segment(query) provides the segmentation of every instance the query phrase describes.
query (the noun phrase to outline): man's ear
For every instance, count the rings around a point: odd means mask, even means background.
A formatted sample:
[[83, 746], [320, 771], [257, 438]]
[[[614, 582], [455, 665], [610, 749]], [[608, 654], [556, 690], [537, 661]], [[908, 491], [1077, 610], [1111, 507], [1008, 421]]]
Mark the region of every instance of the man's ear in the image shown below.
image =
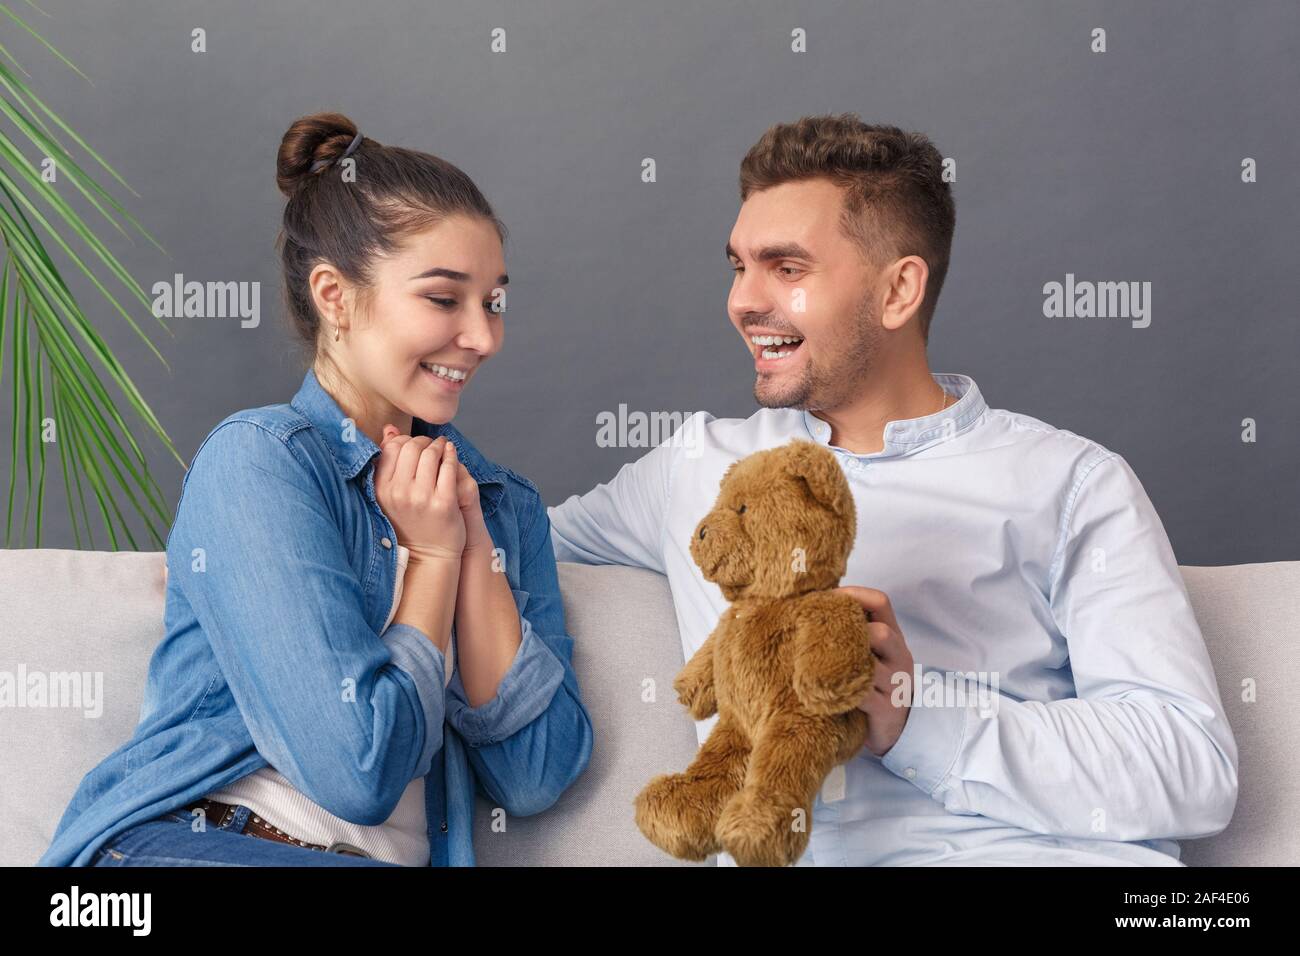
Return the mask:
[[841, 517], [854, 515], [854, 504], [847, 480], [833, 453], [822, 446], [806, 440], [794, 440], [783, 448], [783, 470], [805, 484], [812, 498], [827, 508], [834, 514]]

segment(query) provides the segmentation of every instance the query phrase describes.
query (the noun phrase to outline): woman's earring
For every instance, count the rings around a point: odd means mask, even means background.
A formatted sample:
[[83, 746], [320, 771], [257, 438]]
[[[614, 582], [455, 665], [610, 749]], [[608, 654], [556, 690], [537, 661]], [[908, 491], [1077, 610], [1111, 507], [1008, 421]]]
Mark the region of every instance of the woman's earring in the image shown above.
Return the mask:
[[334, 337], [335, 341], [339, 341], [340, 330], [340, 326], [336, 321], [335, 328], [335, 335]]

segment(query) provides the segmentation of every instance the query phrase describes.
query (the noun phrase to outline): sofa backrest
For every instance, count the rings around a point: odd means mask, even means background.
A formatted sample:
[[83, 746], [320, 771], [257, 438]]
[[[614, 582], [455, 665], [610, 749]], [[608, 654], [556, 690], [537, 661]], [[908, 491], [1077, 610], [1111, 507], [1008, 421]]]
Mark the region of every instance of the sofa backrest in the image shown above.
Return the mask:
[[1180, 567], [1181, 572], [1212, 661], [1224, 707], [1239, 750], [1239, 795], [1229, 828], [1215, 837], [1181, 841], [1182, 859], [1189, 866], [1300, 866], [1300, 724], [1290, 688], [1300, 687], [1300, 656], [1289, 650], [1300, 619], [1300, 561], [1210, 567]]
[[0, 865], [32, 866], [46, 850], [66, 806], [84, 775], [131, 736], [138, 722], [149, 658], [161, 639], [165, 585], [163, 552], [116, 552], [34, 549], [0, 551], [0, 672], [23, 676], [82, 675], [81, 707], [4, 707], [0, 712]]
[[685, 770], [699, 747], [694, 723], [672, 690], [672, 681], [683, 666], [683, 654], [667, 579], [654, 572], [633, 568], [559, 563], [558, 569], [567, 627], [574, 640], [574, 665], [582, 698], [592, 720], [595, 740], [589, 767], [550, 810], [538, 815], [505, 820], [505, 832], [493, 829], [492, 807], [480, 797], [476, 803], [474, 845], [480, 865], [630, 865], [712, 865], [679, 861], [661, 852], [640, 833], [634, 822], [633, 799], [657, 773]]
[[[162, 635], [165, 553], [32, 549], [0, 551], [0, 677], [61, 673], [86, 674], [86, 707], [0, 707], [0, 865], [31, 865], [43, 854], [81, 777], [132, 735], [137, 724], [149, 660]], [[575, 638], [574, 665], [596, 737], [588, 769], [549, 812], [501, 821], [483, 797], [476, 798], [475, 844], [479, 865], [691, 865], [666, 856], [642, 837], [633, 820], [632, 799], [653, 774], [686, 767], [698, 747], [694, 723], [672, 694], [671, 681], [684, 663], [671, 598], [662, 575], [637, 569], [560, 564], [559, 573], [569, 632]]]
[[[68, 671], [89, 675], [83, 708], [0, 706], [0, 865], [31, 865], [43, 853], [79, 780], [105, 756], [129, 738], [136, 726], [148, 661], [161, 636], [164, 553], [39, 550], [0, 550], [0, 678]], [[633, 821], [632, 798], [654, 774], [686, 767], [698, 747], [694, 723], [677, 702], [670, 684], [684, 662], [669, 590], [663, 576], [638, 569], [560, 564], [559, 575], [580, 689], [595, 726], [595, 744], [589, 768], [550, 810], [533, 817], [505, 819], [502, 832], [487, 801], [478, 798], [474, 839], [480, 865], [677, 865], [642, 838]], [[1190, 865], [1295, 865], [1300, 862], [1300, 763], [1290, 691], [1300, 665], [1286, 649], [1300, 615], [1300, 561], [1181, 570], [1208, 646], [1240, 755], [1240, 795], [1232, 824], [1220, 836], [1183, 842], [1183, 860]]]

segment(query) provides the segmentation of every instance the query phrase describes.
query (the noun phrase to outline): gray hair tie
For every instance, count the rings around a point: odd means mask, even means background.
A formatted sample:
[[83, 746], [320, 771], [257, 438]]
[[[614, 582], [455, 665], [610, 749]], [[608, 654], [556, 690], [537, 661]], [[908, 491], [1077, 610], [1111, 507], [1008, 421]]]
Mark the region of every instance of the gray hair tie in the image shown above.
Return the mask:
[[349, 145], [341, 155], [335, 159], [331, 160], [316, 160], [310, 169], [310, 173], [315, 173], [324, 168], [334, 163], [339, 162], [351, 155], [357, 147], [362, 139], [362, 134], [359, 130]]

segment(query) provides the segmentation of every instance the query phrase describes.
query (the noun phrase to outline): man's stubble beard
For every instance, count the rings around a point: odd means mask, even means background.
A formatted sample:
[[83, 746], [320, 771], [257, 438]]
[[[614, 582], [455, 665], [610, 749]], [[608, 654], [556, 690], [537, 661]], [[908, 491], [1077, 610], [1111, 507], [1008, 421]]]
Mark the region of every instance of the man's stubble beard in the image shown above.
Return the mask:
[[882, 342], [883, 332], [875, 318], [871, 305], [872, 294], [869, 290], [860, 300], [852, 321], [847, 325], [843, 347], [837, 351], [832, 365], [823, 367], [811, 358], [806, 361], [797, 380], [780, 390], [773, 385], [764, 386], [765, 375], [760, 374], [755, 380], [754, 397], [759, 406], [770, 408], [792, 408], [811, 411], [836, 408], [847, 403], [858, 390], [858, 383], [869, 373]]

